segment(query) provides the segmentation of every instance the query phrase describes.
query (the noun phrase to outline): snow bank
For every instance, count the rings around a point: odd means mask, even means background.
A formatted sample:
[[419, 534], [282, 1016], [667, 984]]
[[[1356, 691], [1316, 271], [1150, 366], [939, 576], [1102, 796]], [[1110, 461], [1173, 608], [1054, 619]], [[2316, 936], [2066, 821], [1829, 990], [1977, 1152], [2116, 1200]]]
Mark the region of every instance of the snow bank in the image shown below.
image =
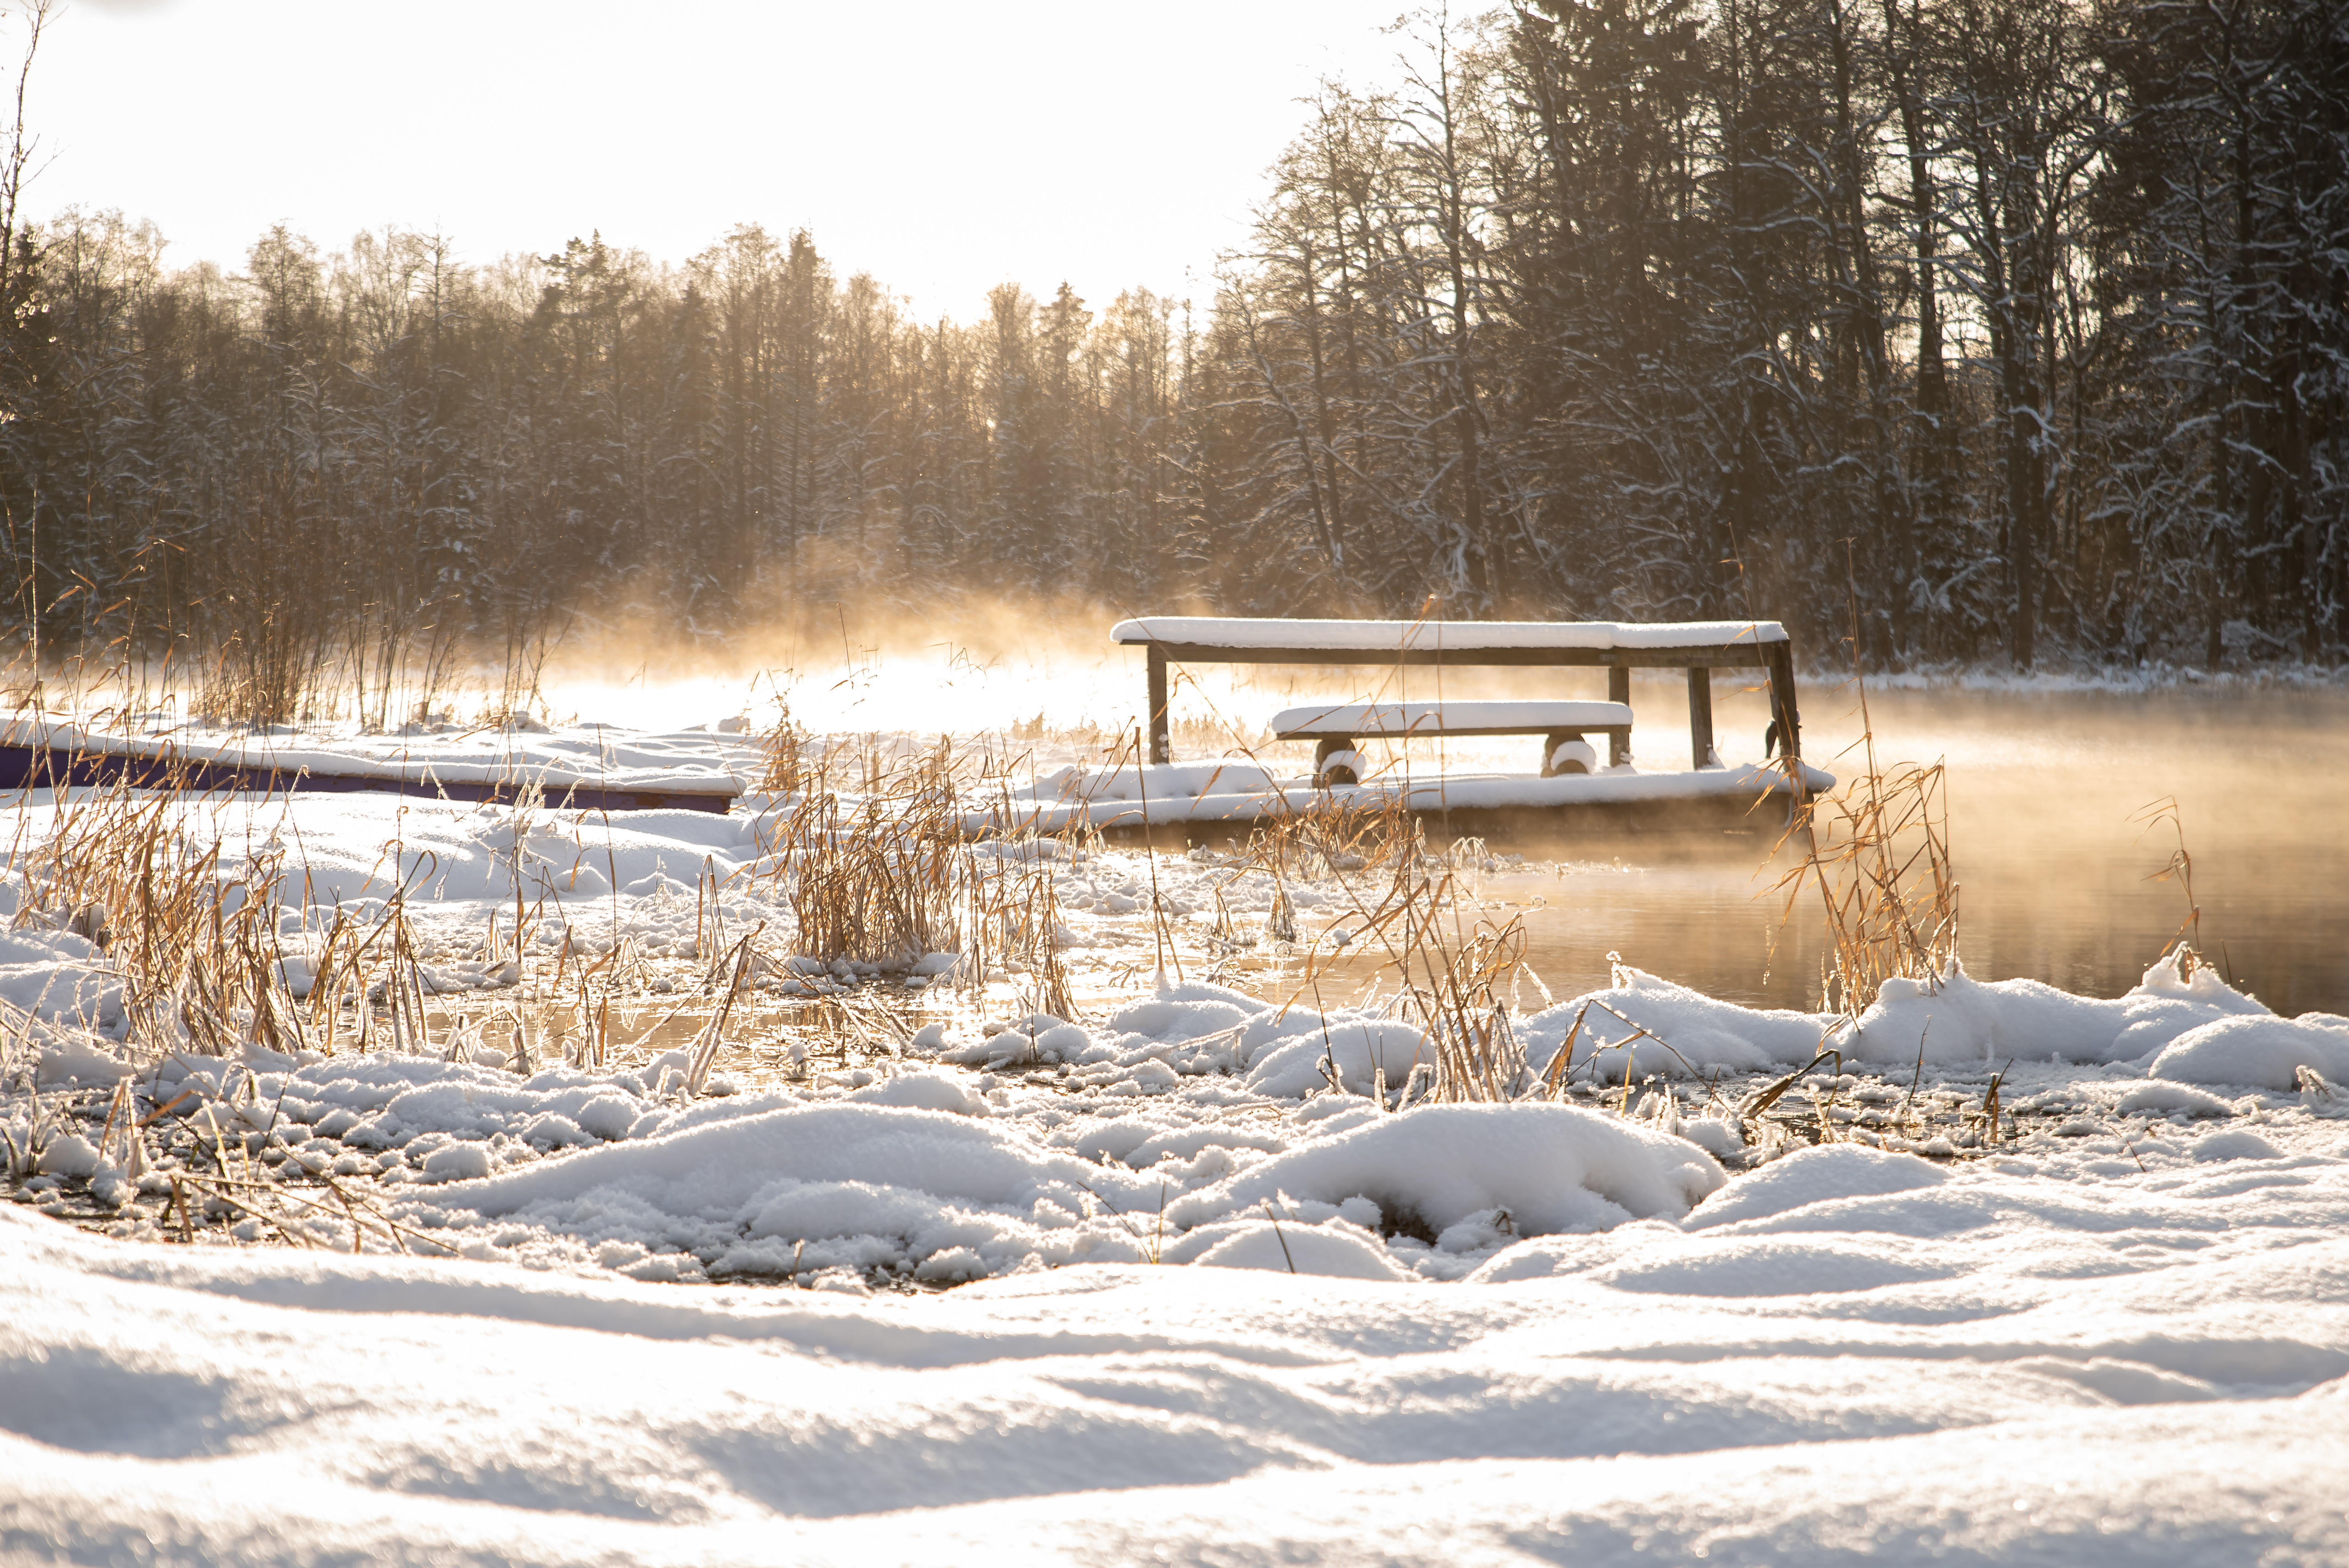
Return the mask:
[[1888, 982], [1856, 1029], [1838, 1038], [1852, 1060], [1888, 1065], [1915, 1061], [1921, 1045], [1929, 1063], [1989, 1062], [2011, 1057], [2088, 1063], [2133, 1061], [2147, 1057], [2187, 1031], [2226, 1016], [2268, 1013], [2257, 1001], [2230, 988], [2208, 966], [2196, 967], [2190, 979], [2181, 979], [2176, 964], [2162, 961], [2147, 970], [2141, 984], [2118, 999], [2080, 997], [2029, 979], [1976, 983], [1957, 965], [1935, 989], [1906, 979]]
[[43, 747], [94, 755], [156, 756], [166, 747], [181, 759], [264, 773], [377, 777], [428, 790], [435, 783], [539, 785], [551, 803], [578, 786], [623, 791], [682, 791], [740, 795], [745, 779], [758, 771], [754, 747], [705, 731], [651, 734], [590, 724], [560, 730], [497, 728], [322, 737], [269, 733], [202, 724], [160, 724], [127, 735], [51, 721], [16, 720], [0, 727], [0, 744]]
[[2146, 1075], [2183, 1083], [2292, 1088], [2296, 1068], [2308, 1065], [2330, 1079], [2349, 1077], [2349, 1020], [2321, 1013], [2284, 1021], [2202, 965], [2182, 977], [2179, 965], [2167, 958], [2147, 969], [2139, 985], [2113, 1000], [2075, 995], [2030, 979], [1976, 982], [1956, 963], [1936, 984], [1894, 978], [1855, 1023], [1837, 1015], [1751, 1009], [1722, 1002], [1626, 965], [1617, 965], [1612, 986], [1558, 1005], [1522, 1022], [1518, 1031], [1536, 1070], [1546, 1071], [1577, 1024], [1574, 1071], [1612, 1083], [1630, 1074], [1687, 1078], [1802, 1065], [1823, 1050], [1836, 1049], [1846, 1065], [1883, 1068], [1990, 1067], [2012, 1060], [2140, 1065]]
[[[1112, 1152], [1106, 1141], [1065, 1152], [1035, 1140], [1027, 1128], [986, 1118], [987, 1101], [935, 1110], [874, 1102], [867, 1088], [849, 1101], [759, 1109], [419, 1191], [407, 1210], [421, 1226], [481, 1231], [516, 1256], [560, 1255], [546, 1239], [563, 1238], [589, 1252], [613, 1245], [645, 1248], [626, 1261], [675, 1274], [798, 1276], [826, 1267], [892, 1268], [927, 1279], [978, 1278], [1089, 1261], [1144, 1259], [1254, 1266], [1268, 1254], [1215, 1228], [1221, 1222], [1288, 1226], [1286, 1267], [1390, 1279], [1409, 1274], [1372, 1239], [1376, 1268], [1357, 1256], [1360, 1236], [1381, 1229], [1430, 1237], [1444, 1253], [1484, 1253], [1521, 1235], [1602, 1229], [1635, 1217], [1678, 1217], [1723, 1181], [1720, 1166], [1693, 1144], [1587, 1110], [1550, 1104], [1422, 1107], [1397, 1116], [1302, 1124], [1265, 1150], [1207, 1129], [1133, 1164], [1151, 1128]], [[935, 1098], [935, 1075], [892, 1081], [918, 1086], [874, 1099]]]
[[1041, 800], [1099, 803], [1132, 802], [1139, 806], [1186, 806], [1206, 795], [1248, 795], [1274, 789], [1274, 780], [1263, 766], [1242, 759], [1222, 759], [1200, 763], [1137, 765], [1130, 757], [1113, 768], [1073, 763], [1040, 777], [1021, 788], [1024, 797]]

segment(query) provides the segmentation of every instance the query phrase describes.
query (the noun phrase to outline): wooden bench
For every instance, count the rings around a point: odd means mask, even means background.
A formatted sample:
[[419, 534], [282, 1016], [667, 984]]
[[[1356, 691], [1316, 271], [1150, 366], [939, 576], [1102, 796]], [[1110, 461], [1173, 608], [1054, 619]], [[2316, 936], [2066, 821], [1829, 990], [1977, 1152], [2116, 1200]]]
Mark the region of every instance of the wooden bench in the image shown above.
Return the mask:
[[1314, 773], [1316, 785], [1359, 782], [1359, 769], [1351, 758], [1358, 738], [1456, 738], [1527, 735], [1543, 736], [1539, 771], [1543, 777], [1591, 770], [1597, 756], [1559, 758], [1559, 748], [1598, 732], [1609, 736], [1610, 758], [1618, 765], [1627, 753], [1633, 716], [1628, 704], [1611, 701], [1458, 700], [1443, 702], [1356, 703], [1288, 708], [1275, 716], [1271, 726], [1278, 739], [1318, 739]]
[[[1169, 663], [1233, 663], [1358, 665], [1366, 667], [1498, 666], [1604, 667], [1609, 702], [1628, 706], [1632, 667], [1679, 667], [1686, 673], [1692, 767], [1704, 768], [1714, 761], [1711, 677], [1715, 668], [1753, 669], [1766, 673], [1773, 740], [1786, 758], [1799, 758], [1799, 728], [1790, 643], [1780, 623], [1762, 621], [1650, 624], [1516, 622], [1358, 621], [1267, 618], [1147, 616], [1120, 622], [1111, 631], [1113, 642], [1147, 650], [1148, 758], [1155, 764], [1172, 761], [1167, 673]], [[1620, 765], [1629, 754], [1621, 736], [1610, 734], [1610, 764]]]

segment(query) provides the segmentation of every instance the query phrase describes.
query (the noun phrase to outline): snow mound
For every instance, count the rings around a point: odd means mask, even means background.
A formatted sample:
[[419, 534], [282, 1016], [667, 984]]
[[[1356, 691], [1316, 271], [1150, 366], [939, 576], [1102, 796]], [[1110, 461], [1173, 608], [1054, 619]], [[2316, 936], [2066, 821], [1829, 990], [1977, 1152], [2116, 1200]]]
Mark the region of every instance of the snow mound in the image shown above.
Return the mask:
[[1627, 1050], [1633, 1075], [1701, 1076], [1715, 1069], [1736, 1071], [1810, 1060], [1832, 1026], [1832, 1018], [1786, 1010], [1755, 1010], [1719, 1000], [1628, 965], [1617, 965], [1612, 987], [1566, 1002], [1525, 1019], [1516, 1030], [1533, 1070], [1545, 1073], [1579, 1020], [1581, 1027], [1574, 1045], [1577, 1078], [1588, 1070], [1605, 1081], [1619, 1081], [1625, 1072]]
[[1324, 1025], [1317, 1015], [1313, 1031], [1281, 1041], [1255, 1058], [1246, 1079], [1250, 1089], [1278, 1098], [1302, 1098], [1326, 1085], [1325, 1065], [1333, 1065], [1347, 1091], [1357, 1094], [1371, 1094], [1381, 1074], [1389, 1091], [1400, 1090], [1415, 1067], [1433, 1064], [1435, 1047], [1423, 1029], [1402, 1020], [1372, 1018], [1334, 1018]]
[[0, 931], [0, 1001], [38, 1020], [72, 1025], [111, 1037], [120, 1037], [127, 1026], [123, 984], [95, 944], [73, 931], [27, 928]]
[[1809, 1205], [1844, 1198], [1884, 1196], [1937, 1187], [1949, 1180], [1949, 1172], [1916, 1156], [1880, 1150], [1852, 1143], [1835, 1143], [1798, 1150], [1733, 1181], [1703, 1202], [1687, 1222], [1687, 1229], [1702, 1229], [1777, 1216]]
[[1519, 1030], [1531, 1066], [1544, 1072], [1576, 1026], [1575, 1080], [1619, 1081], [1628, 1068], [1634, 1076], [1701, 1077], [1806, 1063], [1824, 1048], [1839, 1052], [1847, 1068], [1968, 1067], [2013, 1060], [2104, 1065], [2151, 1061], [2151, 1075], [2180, 1081], [2292, 1088], [2296, 1067], [2308, 1065], [2330, 1078], [2349, 1077], [2349, 1020], [2318, 1013], [2286, 1021], [2220, 979], [2215, 971], [2170, 954], [2146, 970], [2140, 984], [2117, 999], [2078, 996], [2031, 979], [1977, 982], [1956, 962], [1931, 982], [1895, 977], [1856, 1021], [1836, 1014], [1752, 1009], [1715, 999], [1624, 965], [1616, 965], [1611, 987], [1574, 998], [1525, 1020]]
[[1277, 1223], [1268, 1221], [1236, 1225], [1191, 1260], [1197, 1265], [1393, 1282], [1413, 1277], [1394, 1264], [1374, 1237], [1340, 1222], [1318, 1226]]
[[760, 1101], [683, 1108], [657, 1099], [645, 1080], [683, 1067], [683, 1053], [669, 1052], [641, 1069], [599, 1074], [557, 1065], [524, 1078], [484, 1064], [382, 1053], [345, 1055], [304, 1063], [256, 1049], [243, 1062], [181, 1056], [167, 1058], [155, 1068], [155, 1086], [170, 1094], [176, 1086], [229, 1099], [249, 1080], [271, 1116], [282, 1112], [283, 1123], [363, 1151], [419, 1150], [420, 1145], [450, 1140], [497, 1143], [513, 1159], [528, 1159], [533, 1151], [639, 1137], [682, 1121], [747, 1113]]
[[2233, 1130], [2218, 1132], [2205, 1137], [2190, 1146], [2189, 1156], [2198, 1162], [2215, 1162], [2240, 1160], [2264, 1161], [2282, 1158], [2282, 1151], [2266, 1140], [2248, 1131]]
[[95, 1037], [74, 1032], [62, 1032], [46, 1040], [39, 1052], [36, 1080], [40, 1087], [89, 1088], [109, 1086], [136, 1072], [133, 1064], [106, 1048]]
[[1168, 1203], [1168, 1217], [1185, 1227], [1252, 1210], [1268, 1202], [1298, 1197], [1330, 1205], [1366, 1197], [1389, 1217], [1408, 1215], [1435, 1233], [1499, 1211], [1520, 1235], [1604, 1229], [1634, 1218], [1680, 1218], [1724, 1181], [1718, 1163], [1685, 1140], [1568, 1105], [1540, 1103], [1425, 1106], [1275, 1155], [1226, 1180]]
[[2291, 1020], [2267, 1016], [2226, 1017], [2189, 1030], [2170, 1042], [2151, 1063], [2152, 1076], [2187, 1083], [2242, 1085], [2274, 1090], [2290, 1090], [2296, 1087], [2296, 1069], [2306, 1065], [2332, 1080], [2349, 1077], [2349, 1021], [2323, 1014]]
[[881, 1106], [943, 1111], [966, 1116], [985, 1116], [989, 1112], [986, 1101], [962, 1080], [941, 1071], [903, 1073], [851, 1093], [848, 1098], [853, 1101]]
[[1047, 1150], [1016, 1133], [946, 1110], [838, 1102], [773, 1109], [589, 1150], [479, 1181], [451, 1182], [410, 1205], [445, 1226], [518, 1222], [585, 1243], [637, 1243], [709, 1258], [709, 1274], [792, 1274], [829, 1266], [909, 1265], [930, 1278], [965, 1278], [1008, 1272], [1034, 1257], [1048, 1265], [1142, 1255], [1116, 1212], [1143, 1207], [1142, 1178]]
[[1768, 1237], [1727, 1239], [1704, 1249], [1645, 1257], [1597, 1272], [1593, 1281], [1631, 1294], [1751, 1299], [1800, 1295], [1843, 1295], [1950, 1278], [1960, 1270], [1951, 1264], [1902, 1256], [1880, 1245], [1833, 1237]]
[[2119, 1114], [2184, 1114], [2191, 1116], [2224, 1116], [2231, 1114], [2234, 1108], [2226, 1100], [2188, 1085], [2158, 1079], [2123, 1092], [2114, 1106]]

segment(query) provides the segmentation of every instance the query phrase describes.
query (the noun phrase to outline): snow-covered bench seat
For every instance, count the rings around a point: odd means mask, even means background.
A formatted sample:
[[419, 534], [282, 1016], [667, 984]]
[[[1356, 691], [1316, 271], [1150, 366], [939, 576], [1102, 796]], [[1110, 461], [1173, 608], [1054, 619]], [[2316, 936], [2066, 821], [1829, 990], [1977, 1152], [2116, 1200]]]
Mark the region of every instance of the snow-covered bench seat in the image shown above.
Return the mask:
[[1518, 622], [1290, 619], [1287, 618], [1143, 616], [1119, 622], [1112, 628], [1112, 641], [1127, 645], [1161, 645], [1175, 659], [1219, 662], [1512, 665], [1611, 665], [1763, 666], [1770, 645], [1787, 644], [1787, 633], [1778, 622], [1736, 621], [1690, 623]]
[[1271, 726], [1278, 739], [1318, 739], [1314, 773], [1317, 784], [1359, 783], [1360, 765], [1354, 748], [1360, 737], [1454, 738], [1527, 734], [1543, 736], [1540, 771], [1543, 777], [1597, 770], [1597, 754], [1584, 738], [1594, 731], [1610, 737], [1610, 755], [1620, 757], [1627, 749], [1633, 717], [1629, 704], [1610, 701], [1568, 700], [1456, 700], [1437, 702], [1353, 703], [1293, 707], [1276, 714]]

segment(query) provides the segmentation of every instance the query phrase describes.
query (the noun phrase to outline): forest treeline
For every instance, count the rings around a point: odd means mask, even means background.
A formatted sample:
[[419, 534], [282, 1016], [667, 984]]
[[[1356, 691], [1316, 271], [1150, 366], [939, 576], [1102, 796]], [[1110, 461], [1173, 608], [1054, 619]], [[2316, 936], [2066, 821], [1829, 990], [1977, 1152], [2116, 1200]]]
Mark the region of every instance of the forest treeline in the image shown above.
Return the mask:
[[280, 228], [258, 240], [241, 271], [164, 265], [161, 235], [110, 212], [16, 226], [0, 268], [0, 484], [16, 587], [4, 613], [54, 651], [162, 650], [233, 673], [255, 713], [288, 711], [328, 673], [367, 709], [482, 656], [522, 669], [565, 626], [639, 620], [710, 640], [868, 601], [936, 607], [985, 592], [1247, 614], [1785, 619], [1820, 655], [1852, 622], [1878, 664], [2339, 660], [2349, 639], [2349, 11], [2333, 0], [1537, 0], [1474, 22], [1409, 24], [1384, 87], [1324, 86], [1273, 167], [1254, 242], [1196, 302], [1133, 290], [1105, 304], [1001, 285], [978, 321], [916, 320], [880, 279], [835, 275], [810, 237], [744, 226], [678, 265], [589, 236], [550, 254], [467, 265], [436, 235], [364, 233], [334, 255]]

